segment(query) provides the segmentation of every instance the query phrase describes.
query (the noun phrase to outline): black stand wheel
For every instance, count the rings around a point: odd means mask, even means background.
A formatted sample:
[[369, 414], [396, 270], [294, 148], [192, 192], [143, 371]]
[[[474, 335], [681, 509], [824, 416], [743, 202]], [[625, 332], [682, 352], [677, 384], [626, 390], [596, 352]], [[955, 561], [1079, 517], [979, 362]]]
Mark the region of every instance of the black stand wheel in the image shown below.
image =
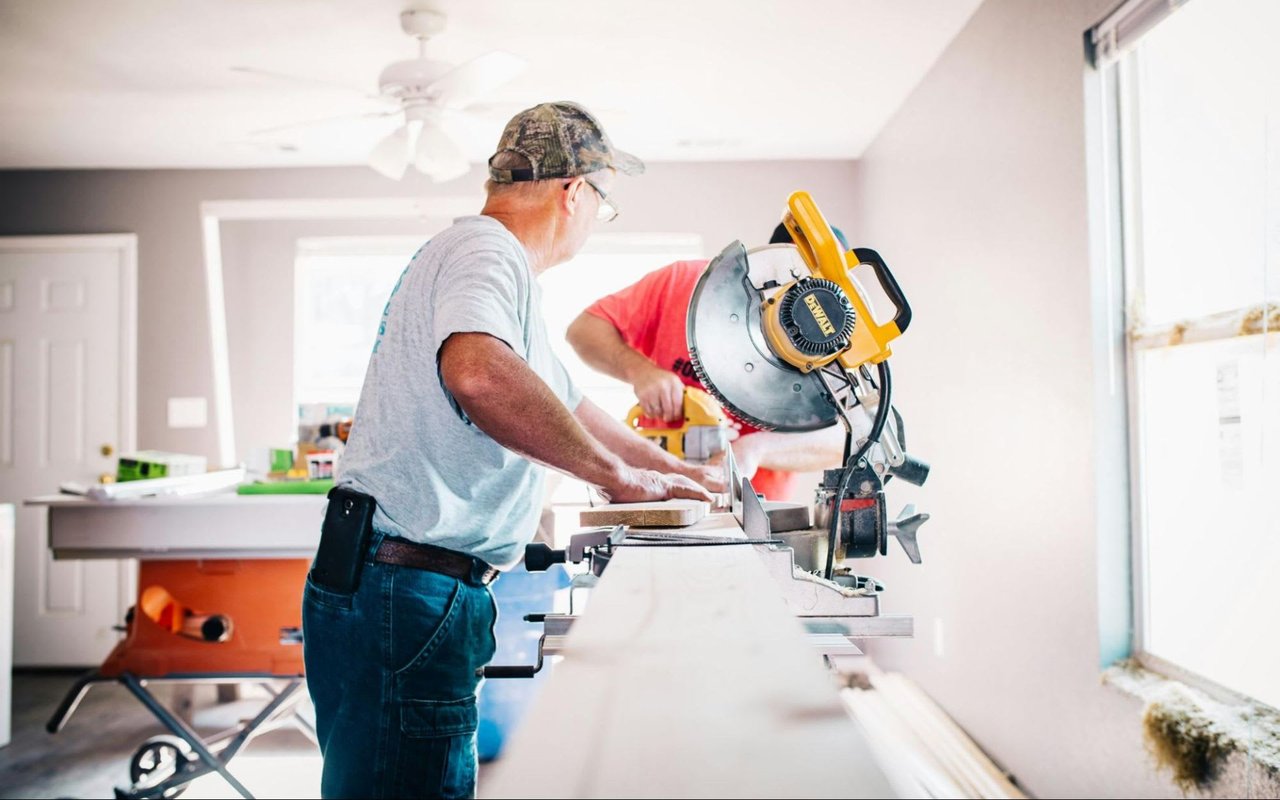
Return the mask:
[[[129, 768], [131, 780], [135, 791], [142, 786], [155, 786], [168, 780], [183, 771], [190, 762], [196, 760], [188, 743], [179, 737], [168, 735], [158, 735], [149, 739], [141, 745], [131, 758]], [[163, 798], [178, 798], [188, 787], [184, 784], [164, 791]]]

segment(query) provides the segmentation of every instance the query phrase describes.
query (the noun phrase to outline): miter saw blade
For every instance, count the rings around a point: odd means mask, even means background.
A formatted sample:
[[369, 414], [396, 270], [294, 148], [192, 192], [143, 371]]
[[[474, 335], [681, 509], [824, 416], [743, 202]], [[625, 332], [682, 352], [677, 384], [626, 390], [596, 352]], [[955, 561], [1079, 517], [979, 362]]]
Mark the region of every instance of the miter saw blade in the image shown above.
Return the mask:
[[789, 432], [809, 431], [829, 427], [837, 422], [837, 408], [816, 373], [804, 373], [774, 356], [765, 339], [761, 316], [762, 287], [772, 280], [780, 284], [809, 273], [794, 245], [774, 245], [748, 250], [736, 240], [710, 262], [694, 289], [687, 319], [687, 334], [692, 364], [705, 387], [726, 409], [741, 420], [762, 429]]

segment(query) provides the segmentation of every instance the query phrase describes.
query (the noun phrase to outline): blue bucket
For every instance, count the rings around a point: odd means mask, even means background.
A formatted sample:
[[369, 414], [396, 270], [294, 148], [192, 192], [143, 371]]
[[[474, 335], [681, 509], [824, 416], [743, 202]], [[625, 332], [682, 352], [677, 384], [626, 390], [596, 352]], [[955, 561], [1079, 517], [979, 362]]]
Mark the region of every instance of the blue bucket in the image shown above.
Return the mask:
[[[542, 625], [523, 621], [526, 614], [553, 612], [556, 592], [569, 586], [571, 578], [562, 566], [554, 565], [545, 572], [528, 572], [522, 565], [504, 574], [492, 586], [498, 609], [498, 618], [495, 630], [497, 649], [492, 663], [498, 665], [532, 665], [536, 663]], [[543, 669], [530, 679], [486, 679], [478, 699], [477, 755], [480, 761], [487, 762], [498, 757], [506, 740], [518, 724], [551, 668], [550, 663], [545, 663]]]

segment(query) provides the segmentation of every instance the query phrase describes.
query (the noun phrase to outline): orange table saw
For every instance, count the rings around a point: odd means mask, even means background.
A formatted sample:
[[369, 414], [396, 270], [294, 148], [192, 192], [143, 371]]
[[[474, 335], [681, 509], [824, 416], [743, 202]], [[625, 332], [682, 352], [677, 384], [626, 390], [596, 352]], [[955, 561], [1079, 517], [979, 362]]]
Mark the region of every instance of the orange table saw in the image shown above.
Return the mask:
[[[99, 667], [79, 678], [48, 722], [50, 734], [63, 728], [88, 689], [99, 683], [122, 683], [172, 734], [153, 737], [137, 748], [130, 765], [131, 786], [116, 791], [124, 797], [172, 797], [196, 777], [216, 771], [244, 798], [253, 796], [228, 769], [228, 763], [256, 734], [290, 723], [315, 740], [310, 724], [293, 712], [306, 695], [301, 642], [301, 596], [308, 567], [317, 545], [325, 504], [324, 496], [240, 496], [228, 493], [199, 497], [164, 497], [107, 501], [60, 495], [27, 501], [48, 508], [49, 546], [56, 559], [138, 559], [137, 599], [125, 621], [125, 634]], [[268, 689], [269, 700], [257, 716], [211, 737], [203, 737], [163, 705], [148, 688], [148, 683], [256, 683]]]

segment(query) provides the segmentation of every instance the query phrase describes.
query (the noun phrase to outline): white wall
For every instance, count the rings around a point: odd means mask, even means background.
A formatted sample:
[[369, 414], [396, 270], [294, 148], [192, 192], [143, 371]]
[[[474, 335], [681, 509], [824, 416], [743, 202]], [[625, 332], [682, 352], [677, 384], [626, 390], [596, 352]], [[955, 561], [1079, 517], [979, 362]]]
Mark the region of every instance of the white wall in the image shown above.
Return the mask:
[[1143, 753], [1139, 703], [1100, 684], [1096, 470], [1093, 337], [1087, 208], [1083, 32], [1115, 4], [1110, 0], [987, 0], [858, 164], [859, 233], [894, 266], [917, 316], [895, 352], [895, 397], [906, 418], [911, 448], [934, 465], [924, 490], [890, 490], [896, 500], [918, 499], [934, 516], [922, 532], [923, 567], [912, 567], [899, 552], [865, 567], [887, 581], [889, 610], [917, 615], [917, 639], [874, 648], [883, 666], [907, 671], [1036, 796], [1176, 796], [1178, 792]]
[[[199, 209], [202, 200], [411, 196], [455, 196], [478, 193], [484, 176], [479, 168], [455, 182], [436, 187], [413, 173], [402, 183], [389, 182], [366, 168], [341, 168], [232, 170], [0, 171], [0, 235], [131, 232], [139, 234], [139, 446], [196, 453], [216, 460], [217, 450]], [[291, 399], [293, 241], [300, 235], [421, 232], [422, 223], [373, 221], [358, 223], [227, 223], [226, 288], [231, 344], [231, 376], [239, 446], [275, 444]], [[791, 190], [809, 189], [838, 224], [853, 217], [853, 163], [846, 161], [789, 161], [785, 162], [653, 163], [645, 176], [620, 180], [617, 195], [623, 214], [608, 230], [695, 233], [713, 253], [737, 237], [751, 244], [765, 244]], [[211, 426], [201, 429], [169, 429], [165, 418], [167, 397], [209, 397]]]

